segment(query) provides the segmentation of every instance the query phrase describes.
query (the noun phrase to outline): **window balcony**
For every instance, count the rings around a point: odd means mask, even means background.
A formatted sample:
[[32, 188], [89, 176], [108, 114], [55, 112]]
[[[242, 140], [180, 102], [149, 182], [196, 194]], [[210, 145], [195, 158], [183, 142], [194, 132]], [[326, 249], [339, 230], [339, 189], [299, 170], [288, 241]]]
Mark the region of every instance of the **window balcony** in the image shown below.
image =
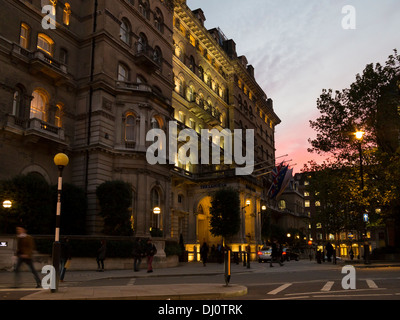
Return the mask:
[[211, 106], [205, 101], [196, 96], [194, 101], [188, 103], [188, 109], [192, 112], [198, 117], [202, 119], [207, 123], [212, 126], [220, 125], [221, 124], [220, 117], [220, 113], [216, 109]]
[[64, 129], [51, 124], [36, 118], [32, 118], [27, 121], [27, 127], [26, 125], [25, 135], [27, 136], [32, 135], [37, 136], [51, 140], [58, 141], [56, 142], [65, 141], [65, 134]]
[[5, 119], [4, 128], [7, 131], [12, 132], [16, 134], [33, 137], [42, 138], [55, 141], [59, 143], [61, 142], [65, 142], [65, 133], [64, 129], [51, 124], [36, 118], [28, 119], [24, 119], [17, 117], [13, 115], [6, 115]]
[[66, 65], [58, 61], [48, 54], [40, 50], [34, 51], [30, 51], [23, 48], [19, 45], [15, 43], [12, 43], [10, 53], [13, 59], [17, 59], [24, 62], [28, 64], [30, 69], [30, 72], [34, 74], [38, 73], [42, 73], [48, 76], [57, 81], [62, 80], [71, 80], [71, 78], [68, 74], [68, 69]]
[[155, 50], [149, 46], [141, 43], [137, 42], [134, 47], [135, 49], [134, 56], [135, 54], [135, 62], [151, 72], [153, 72], [160, 69], [161, 67], [162, 58], [160, 54]]

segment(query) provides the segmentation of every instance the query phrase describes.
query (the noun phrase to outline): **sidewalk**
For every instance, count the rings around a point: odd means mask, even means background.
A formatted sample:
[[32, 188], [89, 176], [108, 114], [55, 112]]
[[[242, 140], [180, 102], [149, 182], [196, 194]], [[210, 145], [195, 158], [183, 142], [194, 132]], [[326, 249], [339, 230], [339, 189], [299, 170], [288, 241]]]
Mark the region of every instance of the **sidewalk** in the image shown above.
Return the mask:
[[[162, 300], [166, 299], [181, 300], [208, 299], [216, 299], [243, 296], [247, 294], [247, 287], [233, 284], [226, 287], [224, 281], [224, 264], [210, 263], [205, 267], [200, 263], [191, 263], [182, 263], [179, 267], [160, 269], [155, 269], [153, 273], [147, 273], [145, 269], [138, 272], [131, 270], [107, 270], [103, 272], [96, 272], [95, 268], [90, 271], [67, 271], [65, 282], [60, 283], [58, 293], [52, 293], [48, 290], [43, 289], [24, 297], [23, 300]], [[128, 284], [129, 279], [141, 278], [168, 277], [215, 276], [221, 276], [220, 283], [198, 284], [148, 285], [134, 285], [93, 287], [71, 286], [72, 283], [104, 279], [119, 279], [126, 278]], [[249, 269], [241, 263], [237, 265], [232, 263], [231, 268], [232, 279], [238, 274], [253, 273], [266, 275], [281, 272], [302, 272], [325, 269], [340, 269], [346, 264], [352, 264], [344, 261], [335, 265], [327, 262], [318, 265], [315, 261], [302, 260], [286, 262], [283, 268], [276, 264], [274, 268], [270, 268], [268, 263], [251, 262]], [[367, 265], [354, 263], [355, 268], [400, 266], [400, 262], [378, 262]], [[0, 287], [10, 287], [13, 280], [13, 274], [9, 272], [0, 272]], [[22, 272], [21, 279], [28, 288], [34, 288], [34, 281], [31, 272]]]

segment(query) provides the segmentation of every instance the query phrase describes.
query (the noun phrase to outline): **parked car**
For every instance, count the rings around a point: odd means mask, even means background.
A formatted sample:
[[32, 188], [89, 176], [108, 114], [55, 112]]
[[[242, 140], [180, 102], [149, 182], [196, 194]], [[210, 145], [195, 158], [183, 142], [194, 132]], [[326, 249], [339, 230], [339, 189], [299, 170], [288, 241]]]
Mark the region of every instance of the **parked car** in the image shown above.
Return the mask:
[[288, 261], [293, 260], [298, 261], [299, 259], [299, 254], [294, 252], [289, 248], [283, 248], [282, 253], [282, 261]]
[[263, 247], [262, 249], [257, 252], [258, 259], [259, 263], [271, 260], [271, 254], [272, 250], [271, 247]]

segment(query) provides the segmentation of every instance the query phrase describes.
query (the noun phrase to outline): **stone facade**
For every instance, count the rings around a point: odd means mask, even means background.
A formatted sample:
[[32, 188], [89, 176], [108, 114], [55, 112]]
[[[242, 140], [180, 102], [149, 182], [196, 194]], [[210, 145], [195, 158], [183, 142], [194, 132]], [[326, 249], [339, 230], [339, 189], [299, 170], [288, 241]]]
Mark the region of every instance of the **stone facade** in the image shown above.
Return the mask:
[[[208, 30], [204, 27], [205, 16], [201, 9], [191, 11], [184, 1], [148, 0], [68, 0], [64, 1], [30, 0], [0, 0], [5, 19], [0, 20], [0, 122], [0, 180], [22, 173], [35, 172], [41, 175], [50, 183], [56, 184], [57, 172], [52, 159], [57, 152], [65, 152], [71, 160], [64, 174], [64, 179], [85, 189], [89, 200], [87, 230], [89, 234], [101, 233], [102, 221], [97, 214], [96, 187], [104, 181], [120, 179], [132, 184], [133, 201], [131, 206], [136, 236], [148, 236], [151, 228], [162, 228], [164, 237], [178, 239], [182, 233], [186, 244], [197, 245], [205, 239], [212, 245], [221, 241], [212, 237], [208, 232], [209, 220], [210, 193], [220, 186], [231, 186], [239, 190], [242, 206], [242, 225], [235, 244], [258, 244], [261, 240], [260, 232], [261, 206], [268, 203], [267, 194], [270, 182], [266, 173], [275, 163], [275, 126], [281, 122], [274, 111], [272, 101], [257, 83], [254, 68], [248, 64], [246, 57], [237, 55], [234, 41], [226, 38], [219, 28]], [[235, 164], [193, 165], [149, 164], [146, 158], [146, 151], [151, 144], [145, 137], [151, 128], [160, 128], [168, 135], [170, 121], [178, 123], [178, 131], [189, 127], [200, 134], [201, 129], [253, 129], [255, 134], [255, 172], [248, 176], [235, 176]], [[42, 19], [47, 14], [40, 12], [43, 5], [55, 6], [55, 29], [43, 29]], [[156, 205], [162, 209], [158, 217], [151, 212]]]

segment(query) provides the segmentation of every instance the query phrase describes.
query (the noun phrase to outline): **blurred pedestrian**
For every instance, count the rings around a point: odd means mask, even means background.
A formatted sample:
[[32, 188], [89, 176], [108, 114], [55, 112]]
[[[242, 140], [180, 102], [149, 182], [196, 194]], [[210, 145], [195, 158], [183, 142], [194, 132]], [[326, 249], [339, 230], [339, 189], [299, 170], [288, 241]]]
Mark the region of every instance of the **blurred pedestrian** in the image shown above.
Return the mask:
[[147, 263], [148, 269], [147, 267], [147, 272], [149, 273], [153, 272], [152, 264], [154, 256], [157, 252], [157, 250], [155, 246], [150, 238], [148, 238], [146, 247]]
[[60, 272], [60, 281], [63, 282], [64, 280], [66, 270], [69, 268], [71, 262], [72, 254], [69, 238], [65, 238], [65, 242], [61, 243]]
[[329, 242], [327, 242], [326, 246], [325, 250], [326, 248], [327, 260], [329, 262], [331, 262], [331, 257], [332, 259], [334, 249], [331, 243]]
[[33, 262], [33, 253], [35, 246], [34, 239], [29, 235], [27, 233], [26, 229], [22, 227], [16, 227], [17, 241], [17, 252], [16, 250], [17, 261], [15, 269], [15, 287], [19, 287], [19, 270], [22, 263], [26, 263], [29, 267], [33, 275], [36, 282], [36, 288], [41, 288], [41, 281], [37, 272], [34, 267]]
[[202, 246], [200, 250], [201, 260], [202, 258], [203, 266], [205, 267], [207, 262], [209, 250], [209, 248], [206, 242], [204, 241]]
[[134, 260], [134, 264], [133, 267], [135, 272], [138, 272], [140, 268], [141, 260], [142, 262], [142, 257], [145, 255], [143, 241], [142, 239], [135, 239], [133, 244], [133, 248], [132, 252]]
[[96, 259], [98, 267], [97, 271], [99, 272], [103, 272], [104, 270], [104, 261], [106, 257], [106, 242], [105, 240], [101, 240], [99, 249], [97, 251], [97, 257]]
[[273, 267], [272, 263], [275, 261], [279, 262], [280, 266], [283, 266], [283, 264], [281, 261], [280, 247], [278, 242], [275, 238], [271, 246], [271, 252], [270, 267]]

